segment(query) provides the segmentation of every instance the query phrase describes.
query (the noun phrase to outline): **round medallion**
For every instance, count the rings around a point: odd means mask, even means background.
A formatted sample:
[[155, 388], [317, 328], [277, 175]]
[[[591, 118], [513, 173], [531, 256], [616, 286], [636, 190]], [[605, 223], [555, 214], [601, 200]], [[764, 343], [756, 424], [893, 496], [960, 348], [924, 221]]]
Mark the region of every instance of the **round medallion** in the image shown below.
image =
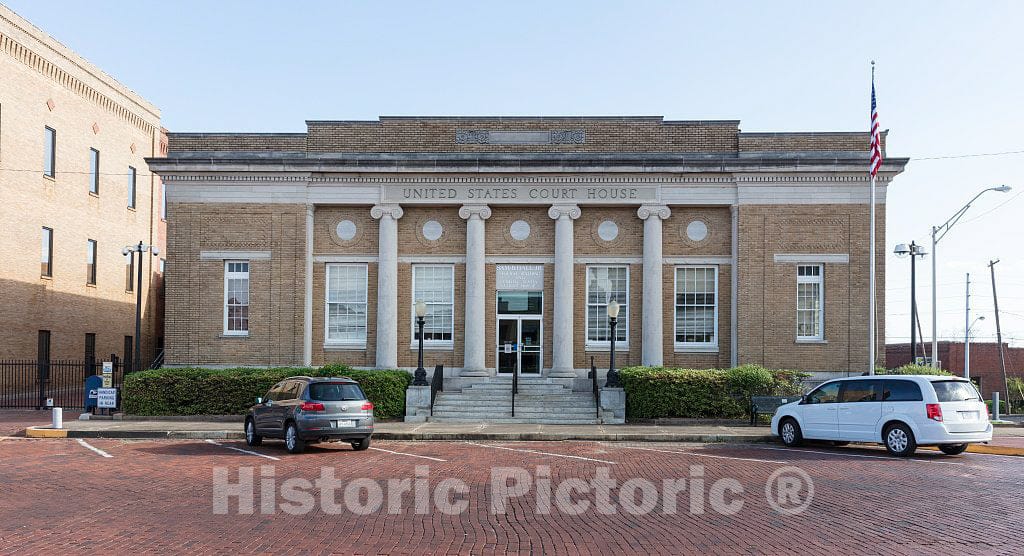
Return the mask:
[[529, 223], [523, 220], [516, 220], [510, 225], [509, 232], [510, 236], [517, 241], [521, 241], [525, 240], [529, 237], [531, 230]]
[[598, 236], [604, 241], [614, 241], [618, 236], [619, 232], [617, 224], [610, 220], [604, 220], [598, 227]]
[[422, 234], [424, 238], [430, 241], [436, 241], [441, 238], [443, 231], [442, 225], [437, 220], [429, 220], [423, 224], [422, 230]]
[[708, 229], [706, 223], [700, 220], [693, 220], [686, 226], [686, 235], [689, 240], [696, 242], [700, 242], [707, 238], [708, 234]]
[[357, 228], [354, 222], [346, 219], [339, 222], [336, 227], [336, 234], [338, 238], [344, 241], [351, 241], [356, 236]]

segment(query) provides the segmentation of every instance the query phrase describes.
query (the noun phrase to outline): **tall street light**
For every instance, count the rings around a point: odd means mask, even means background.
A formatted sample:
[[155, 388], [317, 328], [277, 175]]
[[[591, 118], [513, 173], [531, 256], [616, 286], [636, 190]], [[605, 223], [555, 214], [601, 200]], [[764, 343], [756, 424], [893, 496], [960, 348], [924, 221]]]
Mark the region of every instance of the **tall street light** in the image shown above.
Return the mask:
[[609, 320], [610, 330], [610, 351], [609, 370], [607, 374], [606, 388], [622, 388], [619, 372], [615, 368], [615, 352], [617, 319], [620, 307], [618, 301], [612, 300], [607, 304], [607, 312]]
[[985, 316], [978, 316], [967, 328], [965, 334], [964, 370], [964, 378], [970, 380], [970, 340], [973, 327], [979, 321], [985, 320]]
[[921, 246], [912, 241], [911, 245], [901, 244], [897, 245], [894, 251], [898, 258], [903, 258], [909, 255], [911, 258], [911, 288], [910, 293], [911, 307], [910, 364], [916, 364], [917, 354], [917, 330], [916, 326], [917, 316], [916, 289], [916, 260], [920, 257], [924, 257], [926, 253]]
[[936, 245], [962, 217], [970, 207], [975, 200], [988, 191], [995, 191], [1004, 193], [1010, 191], [1012, 187], [1005, 185], [985, 189], [978, 193], [965, 205], [950, 217], [946, 222], [939, 226], [933, 226], [931, 234], [932, 246], [931, 252], [932, 256], [932, 368], [938, 368], [937, 307], [937, 290], [936, 286], [937, 270], [936, 262], [937, 258]]
[[[142, 253], [150, 250], [154, 257], [159, 255], [159, 248], [155, 246], [144, 244], [141, 240], [138, 244], [125, 246], [121, 251], [124, 256], [131, 256], [132, 264], [137, 266], [136, 309], [134, 347], [132, 371], [141, 370], [141, 308], [142, 286]], [[138, 253], [137, 265], [136, 263], [135, 253]]]
[[418, 366], [414, 374], [413, 386], [425, 386], [429, 385], [426, 379], [426, 372], [423, 363], [423, 350], [424, 342], [423, 333], [425, 322], [425, 316], [427, 309], [426, 304], [422, 299], [415, 302], [416, 321], [418, 332]]

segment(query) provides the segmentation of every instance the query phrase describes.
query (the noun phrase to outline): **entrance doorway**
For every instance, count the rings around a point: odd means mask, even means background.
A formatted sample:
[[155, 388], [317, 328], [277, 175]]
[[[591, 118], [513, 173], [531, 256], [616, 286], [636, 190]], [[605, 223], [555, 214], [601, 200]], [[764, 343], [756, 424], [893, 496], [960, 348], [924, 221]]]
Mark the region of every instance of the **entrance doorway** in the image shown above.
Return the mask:
[[498, 313], [497, 318], [497, 374], [502, 375], [514, 374], [539, 376], [543, 367], [543, 328], [541, 315], [542, 307], [542, 292], [520, 291], [498, 291], [497, 296]]

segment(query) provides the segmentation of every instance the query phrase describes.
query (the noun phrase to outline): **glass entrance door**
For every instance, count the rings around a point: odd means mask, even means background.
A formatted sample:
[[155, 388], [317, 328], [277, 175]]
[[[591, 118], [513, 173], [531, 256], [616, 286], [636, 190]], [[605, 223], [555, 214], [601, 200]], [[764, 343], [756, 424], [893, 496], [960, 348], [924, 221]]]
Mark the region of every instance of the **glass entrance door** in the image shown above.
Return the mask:
[[520, 375], [539, 375], [542, 368], [542, 330], [541, 319], [534, 317], [499, 317], [497, 332], [497, 370], [499, 374], [510, 374], [517, 371]]

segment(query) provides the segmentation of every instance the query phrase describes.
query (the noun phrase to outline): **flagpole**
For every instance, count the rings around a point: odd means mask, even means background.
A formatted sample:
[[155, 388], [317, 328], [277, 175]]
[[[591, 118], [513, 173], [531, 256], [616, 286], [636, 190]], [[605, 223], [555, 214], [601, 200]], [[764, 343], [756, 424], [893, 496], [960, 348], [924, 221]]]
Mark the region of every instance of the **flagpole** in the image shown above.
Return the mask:
[[[869, 316], [868, 323], [869, 375], [875, 375], [877, 342], [876, 337], [876, 231], [876, 178], [869, 165], [870, 183], [869, 201], [870, 205], [869, 260]], [[872, 59], [871, 64], [872, 92], [874, 87], [874, 77], [875, 63]]]

